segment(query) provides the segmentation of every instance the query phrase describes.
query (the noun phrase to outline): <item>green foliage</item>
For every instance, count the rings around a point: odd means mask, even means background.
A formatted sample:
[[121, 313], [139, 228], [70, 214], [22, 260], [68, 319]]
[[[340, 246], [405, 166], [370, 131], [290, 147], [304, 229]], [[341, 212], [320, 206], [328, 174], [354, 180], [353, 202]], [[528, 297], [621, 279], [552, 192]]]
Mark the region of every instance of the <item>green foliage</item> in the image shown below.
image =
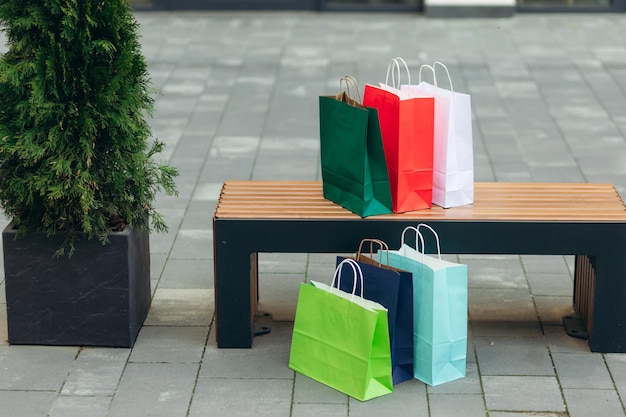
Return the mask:
[[56, 254], [72, 254], [80, 232], [89, 238], [98, 237], [104, 244], [108, 234], [122, 222], [135, 227], [164, 231], [168, 228], [152, 203], [160, 190], [169, 195], [177, 195], [174, 179], [178, 173], [173, 167], [153, 160], [163, 148], [163, 143], [151, 139], [151, 130], [146, 120], [153, 108], [148, 70], [138, 39], [138, 25], [126, 0], [0, 0], [0, 21], [7, 36], [9, 49], [0, 59], [0, 203], [6, 214], [15, 221], [21, 234], [33, 231], [42, 231], [49, 235], [62, 233], [65, 241]]

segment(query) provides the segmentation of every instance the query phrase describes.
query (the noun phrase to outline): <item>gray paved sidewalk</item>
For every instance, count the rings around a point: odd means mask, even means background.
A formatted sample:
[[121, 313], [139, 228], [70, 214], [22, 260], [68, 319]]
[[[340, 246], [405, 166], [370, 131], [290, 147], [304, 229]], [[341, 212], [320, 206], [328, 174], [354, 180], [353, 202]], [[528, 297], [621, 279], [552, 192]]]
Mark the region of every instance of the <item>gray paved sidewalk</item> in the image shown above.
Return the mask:
[[470, 284], [469, 299], [470, 332], [467, 378], [432, 388], [414, 380], [398, 385], [392, 395], [361, 403], [289, 370], [287, 364], [298, 283], [307, 279], [330, 281], [335, 255], [261, 255], [260, 305], [277, 319], [270, 335], [256, 338], [252, 350], [217, 350], [213, 330], [213, 292], [211, 219], [221, 183], [227, 179], [319, 179], [317, 96], [336, 92], [340, 75], [353, 74], [361, 84], [383, 81], [389, 58], [404, 56], [416, 77], [419, 64], [443, 61], [451, 71], [455, 89], [472, 94], [477, 181], [581, 181], [614, 183], [623, 196], [626, 191], [626, 14], [520, 14], [510, 19], [431, 19], [411, 14], [138, 12], [144, 49], [158, 95], [153, 133], [169, 145], [163, 157], [181, 170], [179, 198], [161, 198], [158, 204], [167, 217], [171, 232], [151, 237], [154, 305], [133, 349], [17, 346], [6, 345], [5, 305], [0, 308], [0, 417], [293, 416], [432, 416], [549, 417], [623, 416], [626, 391], [626, 355], [590, 353], [584, 341], [565, 336], [560, 317], [570, 311], [573, 266], [571, 257], [507, 256], [449, 256], [469, 265]]

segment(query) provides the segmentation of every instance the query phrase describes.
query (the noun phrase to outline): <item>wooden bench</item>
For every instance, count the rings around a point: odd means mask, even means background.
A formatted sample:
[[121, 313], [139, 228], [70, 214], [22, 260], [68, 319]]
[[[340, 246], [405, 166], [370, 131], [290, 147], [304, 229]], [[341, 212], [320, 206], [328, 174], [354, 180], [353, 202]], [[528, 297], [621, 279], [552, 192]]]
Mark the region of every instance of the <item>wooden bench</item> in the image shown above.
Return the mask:
[[445, 209], [437, 207], [408, 213], [376, 216], [363, 219], [323, 198], [321, 181], [229, 181], [224, 184], [214, 216], [214, 249], [217, 344], [221, 348], [250, 348], [255, 334], [255, 321], [257, 298], [257, 254], [265, 252], [290, 253], [352, 253], [363, 238], [380, 238], [392, 248], [399, 248], [401, 232], [406, 226], [424, 222], [434, 227], [440, 235], [443, 254], [501, 254], [576, 255], [573, 303], [579, 314], [570, 329], [572, 334], [587, 338], [592, 351], [607, 352], [626, 352], [626, 208], [615, 188], [609, 184], [567, 183], [476, 183], [474, 205]]

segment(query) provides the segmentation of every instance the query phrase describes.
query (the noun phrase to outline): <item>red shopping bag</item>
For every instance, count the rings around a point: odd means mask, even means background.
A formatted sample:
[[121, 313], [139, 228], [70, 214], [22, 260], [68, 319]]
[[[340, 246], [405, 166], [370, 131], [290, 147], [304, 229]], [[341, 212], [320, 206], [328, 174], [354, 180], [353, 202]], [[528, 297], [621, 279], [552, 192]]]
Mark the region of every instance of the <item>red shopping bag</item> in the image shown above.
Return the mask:
[[391, 190], [393, 212], [398, 213], [429, 208], [432, 206], [433, 168], [434, 112], [434, 99], [432, 95], [423, 97], [410, 96], [396, 88], [384, 84], [379, 87], [367, 84], [364, 89], [363, 106], [372, 107], [378, 110], [380, 126]]

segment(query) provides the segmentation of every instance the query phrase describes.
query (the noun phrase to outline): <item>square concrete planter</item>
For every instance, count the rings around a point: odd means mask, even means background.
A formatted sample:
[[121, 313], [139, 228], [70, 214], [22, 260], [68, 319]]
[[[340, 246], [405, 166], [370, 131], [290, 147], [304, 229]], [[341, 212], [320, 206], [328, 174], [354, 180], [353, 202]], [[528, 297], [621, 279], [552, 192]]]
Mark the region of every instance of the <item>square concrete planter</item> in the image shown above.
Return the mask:
[[149, 232], [130, 229], [110, 234], [110, 244], [103, 245], [96, 239], [80, 241], [72, 258], [63, 257], [53, 258], [53, 253], [60, 245], [60, 237], [47, 237], [43, 234], [33, 233], [23, 238], [15, 239], [16, 231], [10, 223], [2, 233], [3, 243], [8, 330], [9, 343], [14, 344], [132, 347], [149, 310], [151, 302], [150, 273]]

